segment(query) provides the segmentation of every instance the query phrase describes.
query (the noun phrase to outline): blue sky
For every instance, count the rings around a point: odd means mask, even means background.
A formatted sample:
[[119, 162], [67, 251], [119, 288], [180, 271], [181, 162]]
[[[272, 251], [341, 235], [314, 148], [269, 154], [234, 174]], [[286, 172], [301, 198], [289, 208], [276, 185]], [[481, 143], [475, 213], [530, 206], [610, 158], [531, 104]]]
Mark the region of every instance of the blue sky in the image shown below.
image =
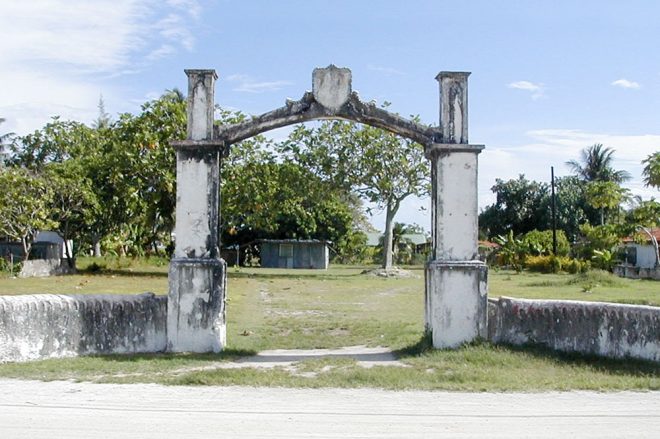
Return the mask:
[[[557, 176], [570, 173], [563, 162], [578, 157], [580, 149], [598, 142], [615, 149], [616, 167], [630, 172], [635, 179], [627, 186], [645, 199], [660, 193], [642, 186], [640, 161], [660, 148], [660, 58], [657, 47], [660, 40], [660, 2], [649, 1], [353, 1], [99, 0], [0, 0], [0, 116], [7, 119], [0, 130], [25, 134], [42, 126], [53, 115], [89, 122], [96, 116], [99, 95], [103, 95], [108, 113], [137, 112], [140, 104], [174, 87], [186, 90], [185, 68], [213, 68], [217, 70], [216, 103], [256, 115], [282, 106], [286, 98], [299, 99], [311, 86], [311, 70], [333, 63], [353, 70], [353, 87], [364, 100], [392, 101], [391, 109], [403, 115], [419, 115], [424, 123], [438, 124], [438, 86], [434, 78], [440, 70], [472, 71], [469, 84], [470, 142], [487, 145], [480, 158], [480, 203], [482, 207], [494, 201], [490, 188], [496, 178], [511, 179], [522, 173], [531, 179], [549, 180], [549, 167], [554, 165]], [[397, 219], [429, 227], [430, 217], [418, 208], [429, 204], [424, 200], [409, 200]], [[276, 139], [286, 136], [286, 130], [271, 133]], [[382, 215], [372, 221], [382, 228]]]

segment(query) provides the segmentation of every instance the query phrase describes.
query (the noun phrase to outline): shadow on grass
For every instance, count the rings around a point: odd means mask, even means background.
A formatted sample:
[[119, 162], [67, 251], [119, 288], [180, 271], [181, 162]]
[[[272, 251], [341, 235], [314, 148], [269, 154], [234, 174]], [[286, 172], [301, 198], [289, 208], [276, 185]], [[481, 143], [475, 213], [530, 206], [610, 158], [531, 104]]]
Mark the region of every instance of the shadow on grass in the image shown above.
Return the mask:
[[530, 345], [519, 346], [507, 345], [498, 345], [497, 347], [513, 353], [522, 353], [556, 363], [580, 367], [588, 367], [600, 372], [618, 375], [645, 376], [651, 375], [660, 377], [660, 364], [649, 360], [645, 360], [629, 358], [616, 359], [584, 354], [563, 352], [555, 351], [545, 347]]
[[150, 271], [144, 271], [129, 269], [112, 269], [92, 270], [86, 269], [84, 270], [78, 270], [78, 274], [84, 275], [95, 276], [99, 275], [102, 276], [133, 277], [168, 277], [168, 272]]
[[98, 359], [111, 362], [132, 362], [158, 360], [183, 360], [206, 361], [213, 362], [223, 360], [233, 360], [244, 357], [248, 357], [256, 355], [257, 351], [246, 349], [233, 349], [229, 348], [217, 353], [171, 353], [167, 352], [151, 353], [129, 354], [89, 355], [85, 357]]
[[228, 269], [228, 278], [243, 278], [266, 279], [303, 279], [326, 280], [332, 280], [361, 277], [361, 273], [337, 274], [330, 274], [322, 272], [318, 273], [311, 273], [307, 272], [295, 273], [288, 271], [280, 273], [272, 273], [238, 272]]
[[530, 356], [559, 365], [593, 369], [595, 371], [615, 375], [622, 375], [640, 377], [654, 376], [660, 378], [660, 363], [647, 360], [629, 358], [615, 359], [578, 353], [572, 353], [556, 351], [543, 346], [533, 345], [516, 346], [505, 344], [496, 345], [488, 341], [482, 340], [466, 344], [455, 350], [446, 349], [437, 350], [433, 348], [431, 334], [425, 334], [415, 343], [394, 352], [398, 359], [405, 360], [406, 358], [417, 357], [434, 352], [443, 352], [455, 354], [463, 350], [466, 355], [471, 350], [487, 349], [494, 354], [498, 352]]

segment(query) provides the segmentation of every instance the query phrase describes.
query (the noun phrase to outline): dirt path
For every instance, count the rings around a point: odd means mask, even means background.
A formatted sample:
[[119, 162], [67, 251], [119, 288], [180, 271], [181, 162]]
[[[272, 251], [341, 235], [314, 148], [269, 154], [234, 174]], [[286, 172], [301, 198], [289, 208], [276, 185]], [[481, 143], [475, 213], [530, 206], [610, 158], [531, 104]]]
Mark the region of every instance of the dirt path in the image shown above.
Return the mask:
[[148, 439], [225, 437], [230, 438], [314, 438], [337, 437], [361, 438], [500, 437], [563, 437], [610, 438], [620, 437], [655, 438], [660, 430], [660, 392], [636, 393], [631, 392], [609, 393], [575, 392], [566, 393], [496, 394], [489, 393], [397, 392], [366, 389], [295, 389], [228, 387], [168, 387], [157, 385], [114, 385], [79, 383], [0, 380], [0, 437], [4, 439], [23, 438], [121, 438], [138, 437]]

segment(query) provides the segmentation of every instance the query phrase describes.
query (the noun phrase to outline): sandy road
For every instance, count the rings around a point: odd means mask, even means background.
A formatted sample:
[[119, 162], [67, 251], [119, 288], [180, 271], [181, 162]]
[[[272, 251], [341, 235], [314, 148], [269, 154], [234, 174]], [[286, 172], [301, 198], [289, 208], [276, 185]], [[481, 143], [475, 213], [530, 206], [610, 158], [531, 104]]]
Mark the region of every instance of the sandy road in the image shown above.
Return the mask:
[[325, 389], [321, 390], [235, 387], [167, 387], [156, 385], [111, 385], [79, 383], [0, 380], [0, 438], [159, 438], [316, 438], [337, 437], [356, 438], [513, 437], [660, 438], [660, 392], [638, 393], [629, 392], [611, 393], [574, 392], [564, 393], [496, 394], [490, 393], [398, 392], [364, 389]]

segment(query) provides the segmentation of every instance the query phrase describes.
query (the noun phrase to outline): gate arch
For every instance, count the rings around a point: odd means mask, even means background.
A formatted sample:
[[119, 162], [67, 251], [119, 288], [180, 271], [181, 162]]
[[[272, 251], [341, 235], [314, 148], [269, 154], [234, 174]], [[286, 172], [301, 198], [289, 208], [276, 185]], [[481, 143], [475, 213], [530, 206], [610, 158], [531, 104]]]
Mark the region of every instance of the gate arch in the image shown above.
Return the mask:
[[422, 144], [431, 163], [432, 201], [432, 256], [425, 269], [425, 328], [432, 334], [433, 346], [437, 348], [453, 347], [487, 335], [487, 266], [478, 260], [477, 247], [477, 158], [484, 146], [468, 144], [467, 93], [468, 72], [440, 72], [436, 78], [440, 84], [440, 125], [436, 128], [406, 119], [359, 99], [359, 95], [352, 90], [351, 70], [332, 65], [312, 71], [312, 90], [296, 101], [287, 100], [285, 106], [240, 123], [226, 126], [214, 126], [214, 89], [217, 76], [214, 70], [188, 70], [187, 140], [171, 142], [177, 153], [176, 244], [169, 270], [168, 321], [167, 326], [168, 351], [219, 352], [226, 344], [226, 264], [219, 257], [219, 193], [221, 156], [227, 153], [232, 144], [272, 129], [307, 121], [323, 119], [344, 119], [384, 129]]

